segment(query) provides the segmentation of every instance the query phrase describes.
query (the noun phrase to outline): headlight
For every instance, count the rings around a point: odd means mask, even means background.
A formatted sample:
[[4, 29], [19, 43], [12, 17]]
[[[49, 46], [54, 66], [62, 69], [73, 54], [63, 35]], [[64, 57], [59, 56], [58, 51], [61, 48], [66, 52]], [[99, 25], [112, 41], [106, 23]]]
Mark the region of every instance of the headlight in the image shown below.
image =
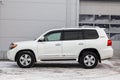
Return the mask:
[[18, 46], [16, 45], [18, 44], [11, 43], [9, 49], [13, 49]]

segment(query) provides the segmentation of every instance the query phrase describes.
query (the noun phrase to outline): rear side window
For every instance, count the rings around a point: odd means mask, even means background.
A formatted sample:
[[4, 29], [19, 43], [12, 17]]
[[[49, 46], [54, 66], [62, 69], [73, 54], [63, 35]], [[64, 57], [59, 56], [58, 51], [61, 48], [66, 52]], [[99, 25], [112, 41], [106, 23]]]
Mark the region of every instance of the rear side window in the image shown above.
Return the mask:
[[64, 35], [63, 40], [77, 40], [82, 39], [82, 31], [75, 30], [72, 30], [68, 31], [64, 31]]
[[95, 30], [83, 30], [84, 39], [97, 39], [99, 37], [97, 31]]

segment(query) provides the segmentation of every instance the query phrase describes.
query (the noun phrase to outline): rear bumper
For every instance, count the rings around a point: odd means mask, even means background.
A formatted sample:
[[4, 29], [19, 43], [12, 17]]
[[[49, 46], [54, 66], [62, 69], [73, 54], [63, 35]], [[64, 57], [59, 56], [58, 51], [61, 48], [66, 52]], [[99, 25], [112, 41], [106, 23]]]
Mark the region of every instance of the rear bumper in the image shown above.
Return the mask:
[[112, 58], [114, 53], [113, 54], [113, 50], [112, 47], [108, 47], [110, 48], [103, 49], [101, 52], [101, 58], [102, 60], [107, 59], [108, 59]]

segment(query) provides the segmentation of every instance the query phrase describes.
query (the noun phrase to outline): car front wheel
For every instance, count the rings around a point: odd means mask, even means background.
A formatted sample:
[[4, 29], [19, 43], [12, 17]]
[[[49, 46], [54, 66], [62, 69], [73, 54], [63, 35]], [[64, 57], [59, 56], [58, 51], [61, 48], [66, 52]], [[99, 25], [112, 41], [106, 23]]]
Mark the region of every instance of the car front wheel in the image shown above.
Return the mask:
[[35, 60], [34, 56], [31, 52], [27, 51], [22, 51], [24, 52], [21, 52], [18, 54], [17, 61], [18, 66], [22, 68], [29, 68], [33, 66], [35, 62]]

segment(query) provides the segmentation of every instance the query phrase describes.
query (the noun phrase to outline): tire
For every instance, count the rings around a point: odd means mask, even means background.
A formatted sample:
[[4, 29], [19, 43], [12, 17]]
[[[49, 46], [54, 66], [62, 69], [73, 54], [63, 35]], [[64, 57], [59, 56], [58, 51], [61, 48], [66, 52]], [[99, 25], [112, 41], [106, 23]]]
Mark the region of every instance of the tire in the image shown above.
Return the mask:
[[29, 68], [33, 66], [35, 62], [35, 58], [32, 52], [28, 51], [24, 51], [20, 52], [17, 56], [17, 63], [19, 67], [24, 68]]
[[98, 57], [97, 56], [94, 52], [88, 51], [84, 52], [83, 52], [81, 57], [79, 58], [80, 60], [80, 62], [83, 68], [87, 69], [91, 69], [96, 67], [98, 63]]

